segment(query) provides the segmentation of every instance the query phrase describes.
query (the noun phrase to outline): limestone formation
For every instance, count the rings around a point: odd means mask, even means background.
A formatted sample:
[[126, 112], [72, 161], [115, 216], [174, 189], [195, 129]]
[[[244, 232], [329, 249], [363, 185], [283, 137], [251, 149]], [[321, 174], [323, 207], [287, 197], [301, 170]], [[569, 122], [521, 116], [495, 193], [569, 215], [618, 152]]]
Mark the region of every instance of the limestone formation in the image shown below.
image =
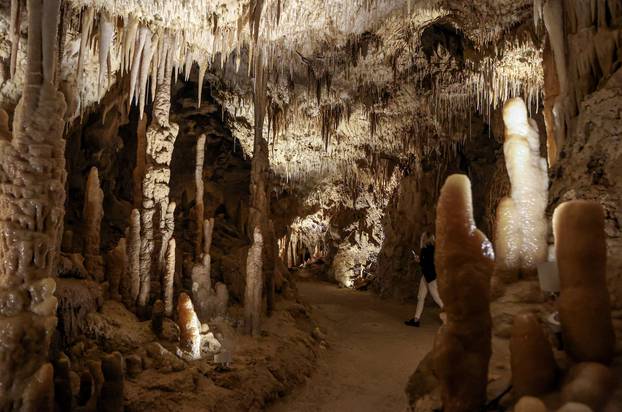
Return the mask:
[[525, 275], [535, 274], [537, 264], [546, 261], [547, 253], [547, 225], [544, 215], [547, 204], [548, 174], [546, 160], [540, 156], [539, 132], [535, 121], [529, 118], [526, 105], [520, 97], [509, 100], [504, 106], [503, 119], [505, 126], [505, 134], [504, 153], [507, 169], [511, 184], [511, 197], [513, 205], [508, 201], [503, 202], [499, 211], [497, 234], [502, 234], [495, 239], [498, 244], [496, 248], [502, 251], [498, 263], [500, 270], [506, 272], [512, 269]]
[[566, 377], [566, 381], [562, 389], [561, 396], [563, 401], [568, 403], [572, 402], [584, 404], [588, 406], [594, 411], [599, 411], [603, 410], [613, 393], [617, 383], [614, 373], [608, 368], [601, 364], [588, 362], [586, 363], [579, 363], [572, 368]]
[[527, 396], [523, 396], [517, 403], [514, 408], [514, 412], [547, 412], [547, 409], [545, 405], [540, 399], [533, 397]]
[[99, 176], [97, 168], [93, 167], [90, 171], [87, 180], [85, 194], [83, 214], [84, 228], [84, 247], [85, 265], [90, 274], [97, 280], [102, 281], [104, 275], [102, 266], [103, 262], [100, 253], [101, 222], [103, 218], [103, 201], [104, 196], [100, 186]]
[[448, 177], [441, 191], [437, 207], [435, 264], [437, 269], [440, 295], [445, 303], [446, 322], [439, 331], [434, 345], [434, 361], [436, 372], [440, 382], [444, 408], [446, 412], [468, 412], [480, 409], [485, 404], [489, 361], [491, 353], [490, 279], [493, 269], [494, 255], [490, 242], [474, 225], [470, 180], [465, 175], [453, 175]]
[[196, 241], [195, 256], [198, 258], [203, 250], [203, 244], [206, 240], [203, 240], [204, 232], [203, 226], [204, 222], [204, 193], [203, 170], [205, 151], [205, 142], [206, 138], [205, 134], [201, 134], [197, 139], [196, 150], [195, 177], [196, 198], [195, 206], [195, 210], [197, 230]]
[[175, 141], [180, 127], [169, 121], [171, 80], [169, 67], [170, 63], [166, 62], [167, 70], [158, 85], [153, 108], [153, 120], [147, 130], [146, 136], [147, 146], [146, 169], [142, 187], [143, 195], [141, 217], [141, 238], [140, 261], [141, 288], [138, 300], [138, 307], [144, 312], [149, 301], [151, 282], [151, 274], [154, 269], [161, 273], [164, 254], [160, 251], [159, 255], [153, 256], [157, 241], [169, 241], [164, 239], [164, 234], [172, 234], [170, 227], [170, 217], [174, 212], [174, 206], [170, 209], [169, 200], [170, 164]]
[[137, 302], [140, 292], [141, 285], [140, 264], [141, 236], [140, 238], [140, 211], [134, 208], [131, 213], [129, 225], [127, 246], [128, 268], [128, 273], [130, 282], [129, 295], [129, 299], [123, 302], [129, 308], [134, 308]]
[[162, 300], [155, 300], [152, 311], [151, 324], [152, 329], [156, 336], [161, 337], [163, 330], [163, 324], [165, 312], [165, 306]]
[[101, 368], [104, 380], [101, 387], [97, 404], [98, 411], [107, 412], [122, 412], [124, 409], [123, 405], [124, 395], [124, 374], [123, 357], [119, 352], [115, 352], [103, 358]]
[[176, 257], [176, 242], [174, 238], [172, 238], [168, 241], [168, 245], [166, 259], [166, 266], [163, 280], [165, 315], [170, 318], [173, 314], [173, 300], [175, 273], [176, 265], [175, 267]]
[[0, 191], [0, 326], [0, 410], [32, 410], [49, 411], [49, 395], [53, 393], [53, 368], [48, 363], [48, 348], [56, 323], [55, 272], [63, 228], [65, 193], [65, 143], [63, 139], [65, 102], [55, 83], [58, 23], [60, 14], [60, 0], [29, 0], [27, 4], [28, 20], [28, 58], [21, 98], [15, 110], [13, 122], [13, 136], [11, 140], [0, 139], [0, 180], [2, 184]]
[[514, 316], [510, 345], [512, 377], [512, 384], [514, 393], [517, 397], [541, 395], [553, 389], [557, 382], [557, 368], [551, 346], [545, 335], [537, 318], [533, 313], [524, 313]]
[[[107, 253], [106, 265], [106, 269], [109, 285], [109, 293], [111, 298], [118, 301], [123, 301], [129, 299], [130, 286], [129, 279], [127, 275], [127, 270], [128, 258], [126, 254], [127, 247], [125, 238], [120, 239], [115, 248]], [[122, 299], [124, 295], [126, 299]]]
[[201, 324], [195, 312], [191, 299], [187, 294], [182, 292], [178, 298], [177, 309], [178, 323], [180, 330], [180, 348], [185, 356], [190, 360], [195, 360], [200, 358], [201, 354], [201, 338], [200, 334], [201, 328]]
[[615, 346], [615, 336], [612, 323], [606, 276], [606, 268], [607, 254], [604, 227], [604, 216], [602, 207], [598, 203], [586, 201], [569, 201], [555, 208], [553, 223], [555, 235], [557, 260], [559, 269], [561, 291], [559, 301], [559, 313], [566, 352], [576, 361], [597, 362], [608, 364], [612, 360]]
[[253, 236], [253, 241], [248, 253], [246, 265], [246, 286], [244, 298], [244, 309], [245, 329], [247, 334], [255, 335], [259, 335], [260, 331], [262, 306], [262, 291], [263, 287], [262, 268], [262, 260], [263, 238], [259, 228], [255, 228]]

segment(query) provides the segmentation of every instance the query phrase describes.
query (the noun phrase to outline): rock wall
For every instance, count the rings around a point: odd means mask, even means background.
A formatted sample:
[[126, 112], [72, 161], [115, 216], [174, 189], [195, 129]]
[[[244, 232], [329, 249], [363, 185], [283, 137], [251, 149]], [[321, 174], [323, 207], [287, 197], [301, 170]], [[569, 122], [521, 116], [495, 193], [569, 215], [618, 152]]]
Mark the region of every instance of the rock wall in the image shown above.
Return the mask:
[[[599, 4], [596, 15], [585, 15], [565, 5], [566, 24], [565, 51], [568, 58], [564, 70], [568, 79], [568, 97], [566, 103], [566, 127], [565, 142], [561, 145], [558, 160], [551, 172], [552, 185], [550, 189], [549, 214], [562, 202], [574, 199], [586, 199], [598, 201], [605, 210], [608, 257], [607, 266], [608, 285], [613, 307], [618, 310], [622, 310], [622, 211], [619, 206], [622, 202], [622, 139], [622, 124], [620, 120], [620, 111], [622, 107], [622, 70], [619, 65], [622, 51], [619, 40], [620, 36], [622, 10], [609, 3]], [[545, 93], [555, 95], [559, 88], [555, 74], [560, 72], [560, 68], [550, 64], [544, 68], [548, 80], [545, 85]], [[550, 54], [558, 50], [553, 43], [553, 51], [549, 50]]]
[[495, 211], [499, 201], [509, 191], [509, 183], [503, 160], [501, 143], [503, 130], [496, 127], [495, 121], [498, 117], [496, 113], [491, 117], [493, 126], [489, 126], [479, 117], [473, 117], [471, 127], [471, 136], [454, 152], [442, 149], [425, 157], [410, 170], [406, 174], [395, 191], [384, 216], [384, 228], [385, 240], [379, 253], [375, 285], [375, 289], [383, 296], [391, 296], [398, 299], [411, 300], [416, 299], [418, 283], [421, 275], [419, 265], [413, 260], [412, 249], [419, 253], [419, 239], [423, 231], [435, 231], [434, 227], [436, 203], [440, 187], [447, 176], [453, 173], [463, 173], [468, 175], [472, 183], [475, 222], [487, 236], [492, 237]]

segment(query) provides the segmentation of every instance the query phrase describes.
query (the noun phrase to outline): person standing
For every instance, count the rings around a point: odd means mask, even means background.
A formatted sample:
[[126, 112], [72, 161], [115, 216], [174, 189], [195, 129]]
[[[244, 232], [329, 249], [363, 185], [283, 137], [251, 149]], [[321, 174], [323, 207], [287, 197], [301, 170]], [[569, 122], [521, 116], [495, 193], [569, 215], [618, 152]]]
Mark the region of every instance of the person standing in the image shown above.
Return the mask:
[[420, 263], [422, 274], [419, 285], [417, 306], [414, 318], [403, 322], [408, 326], [420, 327], [420, 318], [422, 314], [426, 298], [429, 291], [434, 301], [438, 304], [441, 309], [443, 308], [443, 303], [440, 297], [436, 280], [436, 273], [434, 263], [434, 259], [435, 245], [434, 247], [435, 236], [425, 231], [421, 236], [420, 243], [420, 256], [417, 256], [414, 250], [412, 252], [417, 262]]

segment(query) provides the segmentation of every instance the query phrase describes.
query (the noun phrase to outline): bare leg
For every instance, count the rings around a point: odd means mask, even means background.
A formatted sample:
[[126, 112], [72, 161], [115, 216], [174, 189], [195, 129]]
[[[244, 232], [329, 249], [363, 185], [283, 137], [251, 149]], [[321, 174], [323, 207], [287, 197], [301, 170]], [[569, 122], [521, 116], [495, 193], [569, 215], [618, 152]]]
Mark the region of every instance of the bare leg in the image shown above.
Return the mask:
[[437, 281], [435, 280], [427, 284], [429, 292], [434, 300], [439, 306], [442, 309], [444, 305], [439, 294], [438, 289]]
[[426, 297], [428, 292], [428, 285], [423, 276], [422, 276], [420, 281], [418, 295], [418, 299], [415, 316], [415, 320], [419, 320], [422, 314], [425, 302]]

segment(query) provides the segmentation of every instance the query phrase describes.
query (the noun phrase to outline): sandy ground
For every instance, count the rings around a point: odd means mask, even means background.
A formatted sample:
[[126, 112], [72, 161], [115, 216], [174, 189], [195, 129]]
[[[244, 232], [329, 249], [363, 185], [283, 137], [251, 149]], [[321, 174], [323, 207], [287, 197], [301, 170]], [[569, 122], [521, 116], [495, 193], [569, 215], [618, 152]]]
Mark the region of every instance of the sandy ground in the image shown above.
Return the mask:
[[311, 281], [299, 281], [297, 285], [303, 300], [312, 307], [312, 315], [326, 335], [327, 348], [320, 353], [317, 369], [304, 385], [272, 406], [268, 411], [277, 412], [307, 412], [311, 411], [360, 412], [404, 411], [408, 405], [404, 389], [409, 378], [424, 355], [432, 348], [434, 336], [440, 324], [438, 310], [427, 307], [424, 313], [421, 328], [406, 327], [403, 320], [410, 318], [414, 312], [414, 305], [407, 305], [381, 299], [372, 293], [340, 289], [336, 285]]

